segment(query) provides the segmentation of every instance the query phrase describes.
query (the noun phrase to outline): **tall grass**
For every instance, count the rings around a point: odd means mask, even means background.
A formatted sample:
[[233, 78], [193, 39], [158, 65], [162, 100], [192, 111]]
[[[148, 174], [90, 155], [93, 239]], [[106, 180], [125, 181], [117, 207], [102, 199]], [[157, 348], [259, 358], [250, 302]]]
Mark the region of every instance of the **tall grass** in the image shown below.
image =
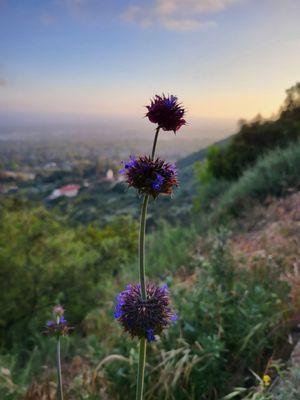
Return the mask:
[[231, 185], [231, 186], [220, 199], [214, 213], [217, 218], [226, 216], [226, 214], [237, 215], [244, 211], [253, 200], [263, 200], [269, 195], [279, 196], [282, 195], [292, 188], [300, 188], [300, 142], [291, 144], [287, 149], [277, 149], [269, 153], [262, 158], [250, 169], [246, 170], [239, 180]]
[[168, 274], [175, 272], [180, 267], [188, 265], [191, 257], [192, 248], [197, 238], [197, 228], [195, 224], [192, 224], [187, 227], [178, 226], [172, 227], [167, 223], [163, 223], [159, 231], [149, 238], [148, 244], [150, 251], [148, 252], [149, 256], [148, 261], [149, 266], [148, 270], [150, 277], [157, 275], [162, 277]]

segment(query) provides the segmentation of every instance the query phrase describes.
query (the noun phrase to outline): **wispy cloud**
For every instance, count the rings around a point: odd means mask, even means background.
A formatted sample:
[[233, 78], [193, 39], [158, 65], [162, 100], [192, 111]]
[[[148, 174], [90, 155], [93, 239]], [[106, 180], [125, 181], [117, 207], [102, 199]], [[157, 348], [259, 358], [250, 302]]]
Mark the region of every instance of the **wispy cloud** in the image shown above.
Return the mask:
[[58, 4], [64, 7], [68, 14], [72, 17], [79, 20], [91, 22], [92, 21], [104, 21], [113, 19], [117, 13], [115, 8], [118, 8], [118, 0], [62, 0], [57, 0]]
[[199, 29], [207, 29], [215, 26], [216, 22], [211, 17], [211, 15], [226, 9], [233, 5], [244, 0], [240, 0], [162, 0], [155, 0], [151, 5], [131, 5], [122, 13], [121, 17], [123, 21], [128, 22], [135, 23], [143, 27], [149, 27], [158, 24], [169, 30], [185, 31]]

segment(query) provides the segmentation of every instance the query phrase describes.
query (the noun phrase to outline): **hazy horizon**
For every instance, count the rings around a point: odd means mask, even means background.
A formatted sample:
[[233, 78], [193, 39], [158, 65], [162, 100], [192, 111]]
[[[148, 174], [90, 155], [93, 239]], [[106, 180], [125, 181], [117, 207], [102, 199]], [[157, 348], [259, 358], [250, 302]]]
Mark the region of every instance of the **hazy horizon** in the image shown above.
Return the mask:
[[[144, 118], [137, 119], [131, 118], [108, 118], [104, 119], [98, 118], [91, 119], [78, 116], [72, 116], [59, 118], [46, 116], [40, 116], [33, 118], [27, 116], [18, 120], [12, 117], [1, 118], [0, 127], [0, 135], [1, 139], [10, 139], [15, 138], [20, 139], [30, 137], [57, 136], [67, 137], [71, 135], [78, 138], [82, 132], [87, 137], [91, 137], [98, 138], [102, 140], [128, 140], [132, 139], [145, 140], [152, 140], [153, 132], [153, 126]], [[237, 131], [237, 121], [229, 119], [208, 119], [193, 118], [176, 136], [181, 140], [193, 140], [197, 139], [205, 144], [219, 140], [233, 134]], [[173, 133], [162, 132], [161, 136], [161, 140], [171, 140]]]

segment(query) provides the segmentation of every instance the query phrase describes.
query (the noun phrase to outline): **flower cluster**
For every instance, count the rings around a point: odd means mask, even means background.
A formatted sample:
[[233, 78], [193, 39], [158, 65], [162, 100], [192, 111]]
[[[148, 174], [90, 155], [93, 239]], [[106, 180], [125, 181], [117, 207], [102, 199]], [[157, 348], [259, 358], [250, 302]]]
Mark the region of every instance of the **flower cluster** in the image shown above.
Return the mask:
[[139, 284], [131, 284], [127, 285], [126, 290], [122, 291], [117, 297], [117, 303], [115, 309], [115, 317], [122, 326], [124, 330], [128, 332], [132, 337], [145, 338], [150, 342], [155, 340], [155, 335], [159, 335], [164, 329], [168, 327], [177, 320], [177, 316], [172, 310], [170, 306], [170, 299], [167, 284], [160, 287], [153, 283], [147, 283], [146, 289], [147, 299], [143, 301]]
[[137, 158], [131, 156], [129, 162], [123, 162], [124, 167], [120, 172], [124, 175], [129, 186], [137, 189], [139, 194], [147, 194], [155, 198], [160, 194], [164, 194], [171, 195], [173, 191], [173, 187], [178, 185], [177, 173], [175, 165], [166, 162], [159, 158], [152, 160], [150, 156], [140, 156]]
[[187, 123], [183, 118], [185, 112], [184, 108], [180, 106], [177, 101], [177, 97], [172, 95], [167, 97], [163, 94], [162, 96], [156, 95], [151, 102], [150, 106], [145, 106], [148, 110], [146, 117], [153, 123], [158, 124], [158, 126], [165, 131], [174, 131], [174, 133]]
[[54, 319], [52, 320], [47, 321], [44, 333], [48, 335], [63, 336], [67, 336], [72, 329], [73, 331], [73, 327], [69, 326], [67, 321], [64, 317], [64, 311], [65, 311], [63, 307], [59, 305], [58, 305], [53, 308], [53, 313]]

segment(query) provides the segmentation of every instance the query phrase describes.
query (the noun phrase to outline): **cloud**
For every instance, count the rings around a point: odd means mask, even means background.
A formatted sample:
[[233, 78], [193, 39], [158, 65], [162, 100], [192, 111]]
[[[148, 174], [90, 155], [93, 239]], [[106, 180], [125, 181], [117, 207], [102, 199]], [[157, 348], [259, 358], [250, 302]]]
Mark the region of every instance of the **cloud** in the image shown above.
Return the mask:
[[[81, 21], [89, 21], [87, 22], [96, 21], [105, 21], [113, 19], [119, 12], [120, 6], [118, 6], [119, 0], [62, 0], [56, 0], [67, 12], [71, 17]], [[118, 11], [115, 10], [118, 9]]]
[[193, 30], [198, 29], [203, 29], [203, 30], [211, 28], [216, 26], [216, 25], [215, 21], [201, 21], [194, 18], [164, 18], [163, 23], [164, 27], [170, 30], [185, 31]]
[[154, 0], [153, 5], [131, 5], [125, 10], [121, 16], [122, 20], [129, 23], [135, 23], [143, 27], [149, 27], [158, 24], [169, 30], [185, 31], [199, 29], [207, 29], [216, 26], [216, 22], [210, 18], [208, 16], [226, 9], [231, 6], [244, 0], [240, 0], [162, 0]]

